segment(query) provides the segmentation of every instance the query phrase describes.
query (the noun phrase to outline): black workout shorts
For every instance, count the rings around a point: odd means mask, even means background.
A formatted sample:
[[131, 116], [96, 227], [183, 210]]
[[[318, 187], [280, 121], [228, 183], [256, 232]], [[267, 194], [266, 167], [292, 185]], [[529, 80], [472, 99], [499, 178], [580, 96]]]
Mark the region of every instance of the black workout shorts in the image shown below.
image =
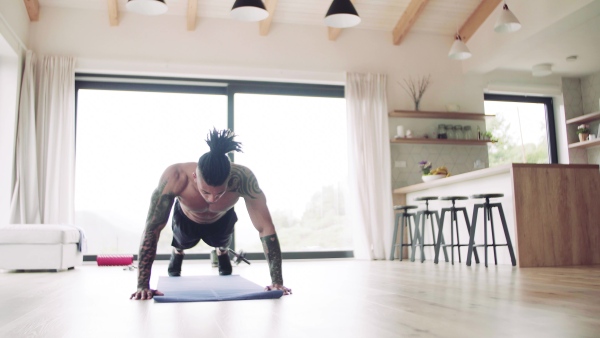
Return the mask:
[[233, 208], [227, 211], [220, 219], [213, 223], [207, 224], [199, 224], [189, 219], [183, 212], [178, 201], [176, 201], [172, 219], [172, 225], [173, 235], [172, 246], [179, 249], [188, 249], [197, 245], [201, 239], [207, 244], [212, 247], [228, 247], [234, 230], [234, 226], [238, 219], [236, 214]]

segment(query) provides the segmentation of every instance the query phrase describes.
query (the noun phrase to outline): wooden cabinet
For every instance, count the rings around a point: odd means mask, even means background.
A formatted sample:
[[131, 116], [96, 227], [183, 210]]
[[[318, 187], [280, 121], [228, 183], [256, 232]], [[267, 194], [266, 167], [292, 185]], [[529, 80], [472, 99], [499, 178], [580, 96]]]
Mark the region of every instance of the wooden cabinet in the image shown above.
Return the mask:
[[[600, 120], [600, 112], [595, 112], [593, 113], [587, 114], [574, 118], [567, 120], [566, 123], [567, 125], [578, 124], [582, 124], [586, 123]], [[580, 149], [593, 147], [600, 146], [600, 138], [595, 138], [597, 139], [592, 140], [576, 142], [576, 143], [569, 144], [569, 148], [580, 148]]]
[[[425, 111], [404, 111], [396, 110], [388, 113], [389, 118], [404, 118], [439, 119], [462, 120], [472, 120], [483, 121], [487, 118], [495, 116], [478, 113], [443, 112]], [[485, 145], [492, 141], [486, 140], [475, 140], [453, 139], [421, 138], [392, 138], [390, 142], [393, 143], [412, 144], [461, 145]]]

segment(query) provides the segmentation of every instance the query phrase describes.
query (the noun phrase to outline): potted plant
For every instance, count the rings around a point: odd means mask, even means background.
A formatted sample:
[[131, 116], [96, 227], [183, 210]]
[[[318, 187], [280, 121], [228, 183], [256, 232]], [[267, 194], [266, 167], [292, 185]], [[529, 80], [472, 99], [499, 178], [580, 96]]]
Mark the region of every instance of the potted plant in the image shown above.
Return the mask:
[[582, 124], [577, 127], [577, 132], [580, 141], [584, 141], [588, 140], [590, 130], [589, 125], [585, 124]]
[[484, 140], [488, 140], [494, 143], [498, 142], [499, 141], [497, 137], [496, 139], [490, 131], [487, 131], [481, 135]]
[[423, 176], [429, 175], [431, 170], [432, 164], [428, 161], [424, 160], [419, 162], [419, 165], [421, 169], [422, 175]]

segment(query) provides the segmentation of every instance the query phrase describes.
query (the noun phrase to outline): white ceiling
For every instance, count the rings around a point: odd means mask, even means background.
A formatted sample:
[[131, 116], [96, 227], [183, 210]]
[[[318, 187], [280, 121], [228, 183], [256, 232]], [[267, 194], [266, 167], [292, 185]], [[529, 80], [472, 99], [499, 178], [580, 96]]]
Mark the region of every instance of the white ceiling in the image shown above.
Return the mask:
[[[465, 62], [465, 70], [483, 73], [500, 70], [530, 72], [533, 65], [541, 63], [552, 63], [554, 72], [563, 76], [582, 76], [600, 71], [600, 0], [513, 0], [507, 1], [511, 9], [523, 25], [523, 29], [507, 39], [506, 34], [495, 34], [492, 28], [500, 8], [496, 10], [468, 43], [475, 57]], [[462, 25], [479, 4], [481, 0], [430, 0], [408, 34], [419, 33], [444, 35], [451, 39], [458, 26]], [[367, 29], [391, 32], [411, 0], [352, 0], [362, 20], [360, 25], [350, 29]], [[324, 25], [323, 18], [332, 0], [278, 0], [272, 24]], [[198, 0], [197, 16], [200, 21], [203, 17], [229, 19], [229, 12], [235, 0]], [[41, 16], [45, 7], [64, 7], [108, 12], [107, 0], [39, 0]], [[182, 16], [182, 21], [186, 20], [188, 0], [166, 0], [169, 9], [166, 15]], [[124, 14], [127, 0], [118, 0], [119, 11]], [[566, 62], [566, 56], [579, 55], [576, 62]]]

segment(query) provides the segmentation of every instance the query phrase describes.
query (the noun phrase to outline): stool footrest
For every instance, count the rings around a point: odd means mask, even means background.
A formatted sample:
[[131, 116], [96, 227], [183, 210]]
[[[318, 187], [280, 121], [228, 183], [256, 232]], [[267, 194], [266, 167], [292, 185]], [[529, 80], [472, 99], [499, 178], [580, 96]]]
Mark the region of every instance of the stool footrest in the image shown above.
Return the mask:
[[445, 244], [441, 246], [444, 247], [461, 247], [465, 246], [467, 247], [470, 245], [468, 244]]
[[492, 244], [484, 245], [486, 244], [482, 244], [478, 245], [474, 245], [473, 247], [491, 247], [504, 246], [508, 246], [508, 244]]

